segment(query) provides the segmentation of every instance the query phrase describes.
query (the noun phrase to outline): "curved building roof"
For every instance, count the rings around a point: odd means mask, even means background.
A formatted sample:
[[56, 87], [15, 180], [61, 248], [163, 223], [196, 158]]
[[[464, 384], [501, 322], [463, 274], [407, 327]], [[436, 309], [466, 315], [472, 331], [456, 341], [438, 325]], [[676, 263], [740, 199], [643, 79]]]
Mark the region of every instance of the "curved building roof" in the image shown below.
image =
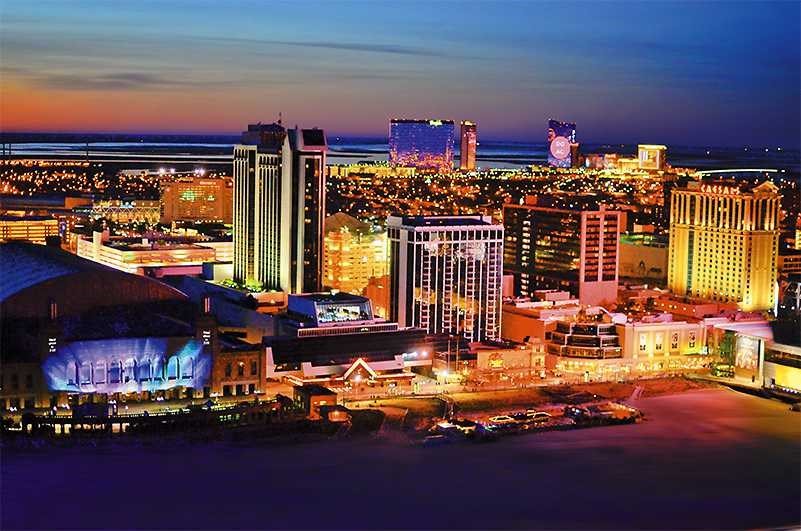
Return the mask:
[[58, 248], [19, 242], [0, 243], [0, 301], [3, 317], [47, 317], [49, 301], [57, 302], [59, 315], [77, 314], [100, 307], [170, 300], [186, 300], [185, 295], [170, 286], [149, 278], [125, 273], [79, 257]]

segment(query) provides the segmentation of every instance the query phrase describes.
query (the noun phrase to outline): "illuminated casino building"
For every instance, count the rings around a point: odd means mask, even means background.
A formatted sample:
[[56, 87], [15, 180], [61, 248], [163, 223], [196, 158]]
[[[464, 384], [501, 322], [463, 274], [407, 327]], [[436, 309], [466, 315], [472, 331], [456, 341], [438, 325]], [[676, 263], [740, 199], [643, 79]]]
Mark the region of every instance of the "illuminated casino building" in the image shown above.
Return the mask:
[[107, 232], [95, 232], [90, 236], [79, 236], [77, 240], [77, 255], [82, 257], [128, 273], [151, 276], [159, 278], [172, 275], [202, 275], [204, 263], [223, 262], [230, 262], [232, 258], [233, 245], [231, 241], [213, 241], [209, 238], [177, 238], [173, 239], [161, 238], [154, 240], [146, 238], [112, 237]]
[[591, 210], [550, 208], [537, 205], [536, 199], [528, 196], [524, 205], [504, 205], [503, 216], [506, 234], [504, 249], [504, 272], [514, 276], [514, 291], [517, 296], [534, 297], [537, 290], [546, 289], [569, 290], [582, 304], [593, 305], [614, 303], [617, 299], [619, 248], [619, 235], [624, 224], [621, 212], [608, 210], [603, 205]]
[[20, 216], [0, 215], [0, 240], [11, 241], [25, 241], [45, 245], [47, 237], [60, 236], [59, 225], [59, 221], [53, 217], [49, 216]]
[[390, 123], [389, 140], [389, 163], [394, 166], [410, 166], [422, 170], [446, 173], [451, 171], [453, 158], [455, 128], [453, 120], [434, 120], [392, 119]]
[[493, 222], [491, 216], [463, 215], [459, 216], [389, 216], [388, 223], [390, 278], [390, 319], [397, 321], [401, 326], [413, 326], [423, 328], [434, 334], [457, 334], [471, 341], [495, 340], [500, 337], [503, 239], [504, 226]]
[[325, 167], [327, 146], [324, 132], [319, 129], [301, 129], [287, 130], [278, 123], [249, 125], [248, 130], [242, 134], [242, 144], [234, 146], [234, 279], [243, 284], [256, 284], [267, 290], [277, 290], [289, 293], [315, 292], [322, 290], [324, 224], [325, 210]]
[[778, 251], [780, 196], [775, 185], [767, 181], [757, 186], [691, 182], [684, 188], [674, 189], [671, 195], [668, 276], [668, 288], [676, 294], [738, 304], [744, 311], [763, 311], [775, 309], [776, 301], [777, 262]]
[[96, 402], [112, 398], [126, 400], [201, 396], [208, 393], [207, 385], [216, 338], [216, 325], [210, 315], [202, 313], [182, 293], [153, 279], [124, 273], [81, 258], [56, 248], [22, 243], [0, 244], [0, 311], [2, 315], [2, 374], [18, 374], [16, 380], [3, 385], [0, 396], [5, 407], [29, 408], [62, 406], [92, 397]]
[[368, 285], [371, 278], [383, 277], [387, 271], [387, 240], [385, 231], [374, 230], [370, 225], [342, 212], [327, 217], [325, 224], [325, 242], [324, 283], [326, 287], [349, 293], [361, 293]]
[[167, 224], [176, 221], [217, 221], [228, 224], [232, 223], [233, 195], [233, 182], [230, 178], [213, 179], [194, 176], [176, 178], [175, 180], [161, 180], [161, 223]]
[[279, 335], [264, 338], [266, 349], [266, 377], [271, 378], [284, 378], [298, 385], [320, 384], [343, 388], [408, 386], [415, 375], [412, 368], [431, 366], [433, 355], [432, 343], [425, 330], [401, 326], [397, 323], [374, 317], [370, 300], [364, 297], [339, 292], [334, 294], [322, 293], [288, 296], [287, 313], [279, 318]]
[[563, 122], [552, 119], [548, 121], [548, 126], [546, 142], [548, 147], [548, 162], [550, 166], [561, 168], [570, 168], [574, 166], [573, 153], [573, 147], [576, 143], [576, 123]]
[[474, 171], [476, 167], [477, 133], [477, 127], [474, 121], [461, 121], [460, 150], [460, 170], [465, 171]]
[[660, 171], [665, 169], [666, 163], [666, 157], [667, 147], [663, 145], [640, 144], [638, 147], [638, 151], [639, 169], [654, 170]]
[[92, 207], [76, 207], [75, 211], [79, 213], [84, 213], [95, 219], [103, 219], [119, 223], [140, 223], [155, 224], [159, 222], [161, 215], [161, 208], [159, 200], [148, 200], [142, 199], [128, 200], [104, 199], [93, 202]]

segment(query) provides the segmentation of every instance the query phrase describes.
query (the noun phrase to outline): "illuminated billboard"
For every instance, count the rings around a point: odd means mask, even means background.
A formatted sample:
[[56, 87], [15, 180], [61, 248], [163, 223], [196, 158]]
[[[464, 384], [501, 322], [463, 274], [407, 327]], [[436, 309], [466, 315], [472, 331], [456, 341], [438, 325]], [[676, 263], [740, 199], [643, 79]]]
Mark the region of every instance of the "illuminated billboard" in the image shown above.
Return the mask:
[[572, 147], [576, 142], [576, 124], [554, 120], [549, 120], [547, 135], [548, 161], [549, 165], [553, 167], [568, 168], [572, 167]]
[[164, 390], [180, 386], [186, 388], [201, 389], [207, 384], [211, 371], [211, 354], [202, 341], [195, 338], [124, 338], [78, 341], [59, 344], [58, 338], [49, 338], [48, 345], [49, 355], [42, 367], [48, 389], [54, 391], [85, 393], [125, 393]]
[[423, 170], [436, 171], [442, 173], [449, 173], [452, 169], [454, 146], [455, 127], [453, 120], [422, 120], [394, 119], [390, 121], [389, 144], [389, 161], [391, 165], [413, 167]]

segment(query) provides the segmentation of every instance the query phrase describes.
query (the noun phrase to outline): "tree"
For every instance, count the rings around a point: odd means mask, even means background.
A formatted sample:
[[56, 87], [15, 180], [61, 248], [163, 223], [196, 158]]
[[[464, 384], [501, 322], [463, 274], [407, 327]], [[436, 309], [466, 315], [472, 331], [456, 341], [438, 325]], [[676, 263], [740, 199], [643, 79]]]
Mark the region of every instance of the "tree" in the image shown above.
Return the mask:
[[718, 353], [722, 363], [730, 365], [734, 365], [734, 356], [735, 338], [733, 333], [729, 331], [726, 331], [720, 341], [718, 347]]

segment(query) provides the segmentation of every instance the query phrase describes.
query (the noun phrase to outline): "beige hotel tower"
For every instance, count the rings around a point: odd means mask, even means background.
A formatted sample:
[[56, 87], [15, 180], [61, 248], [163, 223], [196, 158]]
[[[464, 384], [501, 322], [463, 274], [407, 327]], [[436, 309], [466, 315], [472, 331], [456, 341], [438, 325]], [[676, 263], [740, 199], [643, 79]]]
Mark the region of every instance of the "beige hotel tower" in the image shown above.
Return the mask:
[[780, 196], [776, 187], [768, 181], [752, 187], [727, 184], [692, 182], [686, 188], [676, 189], [671, 193], [668, 286], [674, 294], [726, 302], [735, 302], [744, 311], [762, 311], [774, 308], [776, 303], [777, 261], [779, 226]]

